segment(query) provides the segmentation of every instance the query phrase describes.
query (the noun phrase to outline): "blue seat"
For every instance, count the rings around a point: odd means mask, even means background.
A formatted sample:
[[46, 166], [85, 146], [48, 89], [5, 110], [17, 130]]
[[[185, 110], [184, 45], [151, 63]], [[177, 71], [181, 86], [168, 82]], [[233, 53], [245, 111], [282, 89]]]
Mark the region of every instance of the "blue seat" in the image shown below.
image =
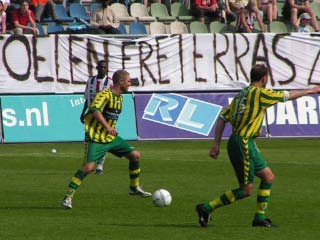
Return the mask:
[[82, 19], [88, 22], [90, 22], [90, 18], [87, 13], [86, 7], [83, 4], [79, 3], [71, 3], [70, 6], [69, 10], [70, 12], [70, 16], [74, 18], [76, 20]]
[[122, 23], [121, 22], [118, 28], [118, 30], [119, 30], [121, 34], [127, 34], [127, 31], [124, 24]]
[[[43, 27], [41, 23], [36, 23], [36, 26], [39, 32], [40, 37], [42, 35], [46, 35], [46, 34]], [[31, 26], [31, 24], [29, 21], [28, 26]]]
[[129, 33], [132, 34], [147, 34], [147, 32], [146, 28], [144, 24], [140, 22], [132, 22], [131, 24], [130, 22], [129, 29]]
[[52, 34], [63, 33], [65, 32], [65, 30], [62, 24], [57, 23], [53, 22], [49, 22], [47, 28], [47, 30], [48, 34]]
[[62, 21], [63, 22], [73, 22], [74, 20], [74, 18], [69, 16], [66, 9], [64, 5], [60, 4], [56, 4], [55, 6], [55, 10], [57, 15], [58, 20]]
[[93, 15], [96, 9], [102, 7], [102, 4], [97, 2], [94, 2], [90, 4], [90, 9], [91, 17]]

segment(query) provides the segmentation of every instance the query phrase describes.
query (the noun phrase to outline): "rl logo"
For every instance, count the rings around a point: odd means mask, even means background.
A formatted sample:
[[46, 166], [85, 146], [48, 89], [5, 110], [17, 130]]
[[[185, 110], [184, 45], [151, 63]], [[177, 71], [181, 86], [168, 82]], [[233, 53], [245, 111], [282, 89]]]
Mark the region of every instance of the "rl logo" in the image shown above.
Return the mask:
[[222, 106], [217, 105], [188, 97], [182, 95], [174, 94], [153, 94], [148, 103], [144, 111], [143, 119], [151, 121], [181, 129], [195, 133], [203, 135], [208, 136], [222, 108]]

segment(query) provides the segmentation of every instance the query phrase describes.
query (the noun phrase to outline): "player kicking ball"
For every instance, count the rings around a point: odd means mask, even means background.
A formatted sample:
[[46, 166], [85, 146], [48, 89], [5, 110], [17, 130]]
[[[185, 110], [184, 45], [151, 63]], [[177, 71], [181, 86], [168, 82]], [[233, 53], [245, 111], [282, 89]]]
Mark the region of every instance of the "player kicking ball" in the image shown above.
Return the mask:
[[96, 165], [105, 154], [109, 152], [119, 157], [126, 157], [129, 161], [129, 177], [130, 179], [129, 194], [144, 197], [150, 197], [151, 193], [144, 191], [140, 186], [140, 153], [126, 141], [119, 136], [115, 127], [122, 109], [123, 97], [121, 94], [128, 92], [128, 89], [131, 85], [130, 74], [124, 70], [118, 70], [113, 75], [113, 87], [110, 89], [105, 89], [97, 94], [93, 102], [89, 108], [89, 112], [85, 118], [86, 141], [87, 141], [85, 152], [85, 162], [81, 169], [78, 170], [72, 178], [70, 182], [66, 193], [61, 204], [64, 208], [71, 209], [72, 207], [72, 199], [77, 189], [87, 175], [94, 171]]
[[270, 89], [266, 89], [269, 75], [269, 71], [267, 67], [262, 64], [256, 64], [251, 70], [250, 74], [251, 84], [240, 92], [233, 100], [229, 106], [221, 112], [216, 126], [214, 143], [210, 151], [210, 156], [215, 159], [218, 157], [221, 139], [226, 123], [230, 122], [232, 129], [232, 134], [229, 138], [227, 146], [228, 155], [235, 172], [239, 186], [222, 194], [221, 196], [203, 204], [197, 204], [196, 209], [200, 226], [207, 227], [212, 213], [219, 208], [223, 207], [250, 196], [252, 194], [254, 178], [256, 176], [260, 178], [260, 184], [257, 199], [256, 211], [253, 217], [252, 227], [275, 227], [271, 220], [266, 217], [266, 213], [273, 183], [275, 176], [261, 154], [257, 147], [254, 139], [260, 135], [262, 122], [267, 108], [280, 102], [296, 99], [303, 96], [320, 92], [320, 87], [315, 87], [310, 89], [286, 91], [275, 91]]

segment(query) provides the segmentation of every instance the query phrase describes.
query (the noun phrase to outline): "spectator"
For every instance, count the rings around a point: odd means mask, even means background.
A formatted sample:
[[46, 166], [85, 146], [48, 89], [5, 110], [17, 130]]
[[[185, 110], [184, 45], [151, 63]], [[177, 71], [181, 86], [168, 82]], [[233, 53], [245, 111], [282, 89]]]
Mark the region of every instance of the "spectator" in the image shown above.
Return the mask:
[[270, 24], [272, 21], [277, 19], [277, 0], [257, 0], [257, 2], [259, 10], [261, 10], [263, 14], [263, 18], [264, 17], [266, 16], [267, 22], [268, 23]]
[[301, 14], [299, 18], [298, 18], [296, 22], [293, 26], [295, 32], [312, 32], [311, 20], [311, 16], [307, 13], [302, 13], [304, 14]]
[[5, 0], [1, 1], [3, 2], [4, 11], [6, 12], [6, 29], [8, 33], [8, 30], [12, 30], [14, 28], [13, 19], [13, 12], [15, 9], [15, 8], [11, 1], [9, 0]]
[[[39, 33], [37, 28], [36, 27], [35, 18], [34, 14], [29, 8], [29, 2], [26, 0], [22, 0], [21, 4], [19, 9], [15, 9], [13, 13], [13, 20], [14, 26], [13, 33], [16, 34], [33, 34], [38, 35]], [[28, 26], [29, 23], [32, 26]]]
[[47, 15], [53, 19], [53, 21], [57, 22], [61, 22], [57, 19], [57, 16], [55, 10], [55, 3], [51, 0], [31, 0], [31, 4], [33, 7], [34, 8], [36, 21], [40, 23], [43, 18]]
[[4, 9], [4, 5], [2, 1], [0, 1], [0, 34], [5, 34], [6, 32], [6, 13]]
[[311, 24], [313, 28], [314, 28], [316, 32], [319, 32], [319, 28], [314, 10], [311, 8], [309, 0], [286, 0], [282, 10], [282, 13], [284, 20], [290, 21], [293, 27], [295, 25], [297, 21], [299, 16], [303, 13], [307, 13], [310, 15], [311, 19]]
[[249, 0], [248, 4], [247, 5], [244, 9], [244, 11], [240, 11], [240, 13], [238, 17], [236, 28], [236, 32], [241, 32], [239, 33], [247, 32], [245, 33], [260, 32], [255, 29], [254, 25], [256, 21], [257, 21], [259, 25], [262, 32], [265, 32], [264, 24], [263, 24], [257, 4], [256, 0]]
[[208, 21], [212, 21], [215, 19], [220, 18], [220, 21], [224, 23], [227, 19], [228, 22], [234, 21], [236, 18], [234, 14], [230, 11], [226, 12], [226, 5], [224, 1], [224, 0], [195, 0], [192, 4], [191, 9], [192, 15], [194, 15], [201, 22], [205, 23], [207, 17]]
[[102, 7], [97, 8], [93, 14], [91, 18], [91, 26], [97, 30], [95, 31], [99, 34], [119, 34], [120, 32], [118, 28], [120, 24], [119, 20], [116, 16], [112, 9], [109, 5], [111, 2], [111, 0], [103, 0], [102, 5]]

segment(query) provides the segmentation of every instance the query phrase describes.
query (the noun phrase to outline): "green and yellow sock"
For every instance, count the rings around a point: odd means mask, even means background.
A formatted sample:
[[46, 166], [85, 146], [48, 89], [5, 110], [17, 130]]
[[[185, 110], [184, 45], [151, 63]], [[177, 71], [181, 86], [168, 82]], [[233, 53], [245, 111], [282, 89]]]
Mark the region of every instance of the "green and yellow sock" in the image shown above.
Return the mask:
[[257, 205], [256, 212], [254, 217], [254, 221], [261, 221], [265, 219], [266, 218], [265, 211], [267, 209], [270, 196], [271, 193], [272, 183], [261, 182], [260, 185], [258, 192], [257, 199]]
[[130, 161], [129, 164], [129, 173], [130, 183], [130, 187], [135, 188], [139, 186], [140, 180], [140, 162], [138, 161]]
[[208, 212], [212, 212], [214, 210], [223, 206], [225, 206], [235, 202], [236, 201], [244, 198], [247, 197], [247, 196], [241, 188], [240, 188], [229, 191], [228, 191], [221, 195], [220, 197], [213, 200], [205, 204], [204, 207]]
[[83, 179], [88, 175], [81, 170], [78, 170], [72, 178], [68, 186], [69, 187], [65, 195], [65, 197], [70, 197], [72, 198], [76, 190], [81, 184], [83, 180]]

